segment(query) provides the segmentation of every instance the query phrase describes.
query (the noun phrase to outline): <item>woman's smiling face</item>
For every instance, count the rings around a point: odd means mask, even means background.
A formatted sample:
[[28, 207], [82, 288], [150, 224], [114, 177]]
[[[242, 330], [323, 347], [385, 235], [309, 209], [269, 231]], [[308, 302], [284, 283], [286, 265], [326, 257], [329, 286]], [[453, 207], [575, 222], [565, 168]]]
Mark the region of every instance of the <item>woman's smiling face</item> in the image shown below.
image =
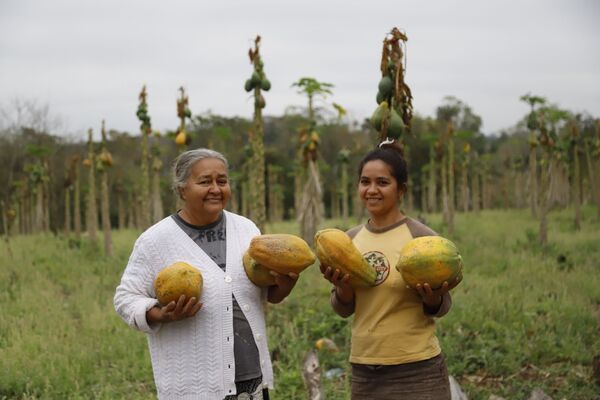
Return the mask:
[[217, 216], [222, 212], [231, 196], [231, 190], [226, 166], [221, 160], [214, 158], [207, 158], [196, 162], [192, 167], [190, 174], [185, 185], [180, 191], [181, 196], [185, 203], [185, 208], [195, 216], [203, 219], [209, 216]]
[[371, 215], [382, 217], [396, 210], [399, 201], [404, 192], [399, 189], [397, 181], [391, 173], [390, 167], [384, 162], [380, 160], [373, 160], [364, 164], [360, 175], [358, 189], [360, 198], [364, 205]]

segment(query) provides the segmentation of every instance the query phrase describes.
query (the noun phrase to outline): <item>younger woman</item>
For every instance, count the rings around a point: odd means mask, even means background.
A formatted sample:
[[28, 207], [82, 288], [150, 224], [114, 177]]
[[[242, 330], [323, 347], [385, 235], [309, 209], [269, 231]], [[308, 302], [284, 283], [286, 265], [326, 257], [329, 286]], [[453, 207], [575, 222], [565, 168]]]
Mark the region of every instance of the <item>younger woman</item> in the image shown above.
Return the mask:
[[393, 143], [382, 145], [365, 156], [359, 166], [358, 194], [370, 217], [367, 223], [351, 229], [347, 232], [362, 255], [377, 272], [376, 286], [363, 288], [352, 288], [349, 284], [349, 276], [342, 274], [335, 265], [321, 265], [321, 270], [325, 278], [334, 284], [331, 296], [331, 304], [336, 313], [345, 318], [354, 314], [350, 361], [352, 365], [351, 391], [353, 400], [382, 400], [386, 399], [421, 400], [442, 400], [451, 398], [446, 364], [435, 331], [435, 318], [445, 315], [450, 307], [449, 283], [445, 282], [440, 289], [434, 290], [426, 283], [419, 285], [416, 290], [407, 287], [400, 274], [395, 268], [400, 251], [407, 242], [416, 237], [436, 235], [430, 228], [403, 214], [398, 205], [406, 192], [407, 168], [401, 149]]

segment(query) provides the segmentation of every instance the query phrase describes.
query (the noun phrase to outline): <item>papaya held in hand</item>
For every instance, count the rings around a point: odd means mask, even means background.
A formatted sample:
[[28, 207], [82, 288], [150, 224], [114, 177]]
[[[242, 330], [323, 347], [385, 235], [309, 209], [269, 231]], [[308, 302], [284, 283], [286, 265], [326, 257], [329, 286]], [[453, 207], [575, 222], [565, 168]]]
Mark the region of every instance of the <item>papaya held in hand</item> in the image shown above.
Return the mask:
[[200, 271], [196, 268], [184, 262], [177, 262], [160, 271], [157, 275], [154, 284], [156, 296], [161, 305], [165, 306], [172, 301], [177, 302], [181, 295], [185, 295], [186, 301], [193, 297], [199, 300], [202, 293], [203, 279]]
[[335, 269], [339, 269], [342, 273], [350, 275], [350, 285], [354, 287], [361, 286], [374, 286], [376, 279], [376, 272], [363, 257], [346, 233], [338, 229], [323, 229], [316, 233], [314, 241], [316, 245], [317, 256], [322, 265]]
[[306, 268], [315, 262], [316, 258], [308, 245], [304, 240], [297, 236], [289, 234], [265, 234], [254, 237], [251, 241], [247, 253], [255, 263], [281, 274], [287, 274], [291, 272], [298, 274]]
[[407, 243], [401, 251], [400, 256], [396, 265], [396, 269], [401, 273], [404, 280], [409, 287], [416, 289], [418, 284], [423, 284], [428, 283], [432, 289], [439, 289], [446, 280], [450, 289], [456, 286], [462, 279], [462, 269], [463, 265], [462, 258], [455, 244], [449, 240], [439, 236], [425, 236], [414, 239]]
[[276, 284], [275, 277], [271, 274], [271, 270], [258, 263], [249, 255], [248, 251], [246, 251], [243, 256], [243, 266], [246, 273], [250, 281], [257, 286], [262, 287], [266, 287], [271, 286]]

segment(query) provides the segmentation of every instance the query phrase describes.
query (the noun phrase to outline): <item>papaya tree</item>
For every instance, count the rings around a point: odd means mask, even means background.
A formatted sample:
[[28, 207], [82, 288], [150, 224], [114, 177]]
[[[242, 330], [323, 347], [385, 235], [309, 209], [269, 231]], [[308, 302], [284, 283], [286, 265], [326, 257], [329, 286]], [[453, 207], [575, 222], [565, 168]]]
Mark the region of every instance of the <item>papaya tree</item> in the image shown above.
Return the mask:
[[580, 142], [581, 138], [580, 131], [581, 115], [575, 115], [570, 122], [570, 144], [572, 155], [572, 202], [575, 208], [574, 225], [575, 230], [580, 230], [581, 228], [582, 213], [581, 208], [581, 193], [580, 160], [579, 156], [580, 150]]
[[541, 173], [540, 203], [539, 208], [540, 212], [539, 241], [541, 245], [546, 245], [548, 240], [548, 229], [547, 216], [554, 202], [554, 197], [552, 194], [552, 186], [557, 186], [557, 170], [556, 165], [558, 161], [556, 155], [558, 155], [555, 148], [558, 137], [556, 131], [558, 126], [568, 115], [566, 112], [554, 106], [544, 106], [539, 109], [538, 117], [539, 133], [539, 142], [543, 149], [542, 156], [540, 163], [542, 168]]
[[248, 55], [253, 68], [251, 78], [245, 81], [245, 90], [248, 92], [253, 92], [254, 100], [254, 110], [252, 127], [249, 131], [249, 137], [252, 150], [252, 166], [249, 177], [251, 182], [250, 186], [251, 210], [250, 212], [253, 220], [261, 231], [264, 231], [266, 219], [265, 191], [265, 167], [264, 144], [264, 138], [262, 110], [266, 105], [265, 100], [261, 92], [270, 90], [271, 84], [267, 78], [264, 71], [264, 64], [260, 52], [260, 46], [261, 36], [256, 36], [254, 43], [254, 48], [249, 49]]
[[154, 137], [151, 148], [152, 162], [152, 180], [151, 185], [152, 221], [154, 224], [163, 218], [164, 214], [163, 206], [160, 187], [160, 176], [163, 165], [161, 157], [161, 153], [158, 141], [160, 137], [160, 133], [156, 131], [154, 133]]
[[337, 160], [340, 171], [340, 195], [342, 203], [342, 216], [343, 226], [348, 227], [349, 209], [349, 201], [350, 201], [348, 188], [349, 184], [348, 177], [348, 166], [350, 159], [350, 150], [344, 148], [339, 151]]
[[180, 121], [179, 125], [176, 132], [175, 139], [175, 143], [180, 153], [186, 150], [191, 141], [191, 137], [186, 131], [186, 119], [189, 119], [193, 116], [189, 107], [189, 99], [185, 92], [185, 88], [181, 87], [179, 88], [180, 96], [177, 100], [177, 114]]
[[81, 220], [80, 187], [79, 170], [79, 166], [81, 159], [79, 155], [74, 155], [71, 159], [71, 169], [70, 174], [72, 178], [73, 186], [73, 225], [75, 236], [75, 238], [78, 242], [81, 238]]
[[[66, 169], [64, 185], [65, 198], [64, 205], [64, 228], [65, 236], [68, 237], [71, 232], [71, 228], [73, 224], [71, 219], [72, 209], [71, 205], [72, 201], [71, 200], [73, 196], [73, 204], [75, 200], [75, 189], [74, 191], [76, 169], [79, 162], [79, 156], [73, 156], [70, 160], [68, 167]], [[79, 199], [77, 195], [77, 202]], [[73, 214], [73, 219], [75, 217]]]
[[112, 165], [113, 161], [111, 153], [107, 150], [107, 141], [105, 125], [105, 121], [103, 119], [101, 130], [102, 139], [100, 152], [98, 156], [97, 164], [97, 168], [100, 175], [101, 207], [101, 217], [104, 241], [104, 249], [107, 256], [113, 256], [113, 249], [111, 232], [109, 195], [108, 170]]
[[538, 180], [537, 165], [537, 148], [539, 144], [536, 134], [536, 132], [539, 128], [538, 116], [536, 114], [535, 106], [544, 106], [546, 102], [546, 99], [542, 97], [529, 94], [526, 94], [520, 97], [520, 100], [529, 104], [530, 110], [527, 120], [527, 127], [530, 132], [528, 141], [529, 143], [529, 181], [528, 186], [530, 194], [529, 197], [532, 216], [537, 217], [538, 195]]
[[588, 176], [592, 199], [596, 206], [597, 214], [597, 219], [600, 220], [600, 184], [598, 181], [598, 177], [597, 173], [599, 169], [598, 165], [598, 161], [600, 158], [600, 119], [598, 119], [586, 125], [591, 125], [589, 131], [593, 132], [583, 140], [586, 157], [586, 161], [588, 172]]
[[300, 235], [308, 244], [312, 246], [315, 234], [324, 214], [324, 207], [322, 201], [322, 190], [317, 162], [320, 139], [317, 127], [314, 102], [316, 97], [325, 97], [331, 94], [332, 84], [319, 81], [309, 77], [303, 77], [292, 85], [298, 88], [299, 93], [306, 95], [308, 102], [307, 110], [308, 114], [308, 125], [303, 126], [300, 130], [300, 147], [299, 151], [300, 163], [303, 167], [303, 174], [307, 177], [303, 187], [302, 195], [299, 207], [296, 211], [300, 226]]
[[87, 202], [86, 225], [89, 239], [92, 243], [96, 243], [97, 237], [97, 222], [98, 214], [97, 209], [95, 176], [96, 172], [96, 157], [94, 149], [93, 136], [93, 132], [91, 128], [88, 131], [88, 150], [87, 157], [83, 162], [86, 167], [88, 167], [88, 191]]
[[144, 85], [139, 95], [139, 103], [136, 115], [141, 123], [140, 127], [141, 133], [141, 167], [140, 190], [140, 220], [141, 228], [145, 229], [150, 226], [151, 217], [150, 212], [150, 207], [149, 168], [149, 136], [152, 132], [151, 121], [148, 111], [146, 86]]

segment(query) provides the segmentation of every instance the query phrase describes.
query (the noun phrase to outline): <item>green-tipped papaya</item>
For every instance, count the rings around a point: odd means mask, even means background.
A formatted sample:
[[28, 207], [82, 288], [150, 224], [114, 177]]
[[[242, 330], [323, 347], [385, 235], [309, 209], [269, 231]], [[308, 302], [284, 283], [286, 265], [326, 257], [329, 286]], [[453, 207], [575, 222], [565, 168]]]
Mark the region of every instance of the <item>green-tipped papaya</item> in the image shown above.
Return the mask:
[[400, 116], [396, 111], [392, 109], [389, 123], [388, 127], [387, 136], [388, 138], [397, 139], [405, 132], [406, 128], [405, 124]]
[[388, 103], [384, 100], [376, 109], [371, 117], [370, 122], [374, 129], [378, 131], [380, 130], [384, 119], [387, 118], [389, 111]]
[[252, 74], [251, 79], [250, 79], [252, 83], [255, 87], [260, 85], [261, 83], [261, 77], [259, 73], [255, 71]]
[[271, 87], [271, 83], [266, 77], [262, 79], [261, 84], [261, 89], [265, 91], [269, 91]]
[[382, 77], [378, 85], [379, 91], [384, 97], [389, 97], [392, 95], [394, 87], [394, 83], [390, 77], [386, 75], [386, 76]]
[[245, 91], [250, 92], [254, 87], [253, 83], [252, 83], [251, 79], [246, 79], [244, 87]]
[[243, 256], [243, 265], [246, 273], [251, 282], [260, 287], [267, 287], [275, 284], [276, 282], [274, 276], [271, 274], [269, 269], [258, 263], [246, 251]]
[[381, 94], [382, 93], [378, 91], [377, 93], [376, 100], [377, 104], [381, 104], [382, 102], [386, 100], [386, 97]]

